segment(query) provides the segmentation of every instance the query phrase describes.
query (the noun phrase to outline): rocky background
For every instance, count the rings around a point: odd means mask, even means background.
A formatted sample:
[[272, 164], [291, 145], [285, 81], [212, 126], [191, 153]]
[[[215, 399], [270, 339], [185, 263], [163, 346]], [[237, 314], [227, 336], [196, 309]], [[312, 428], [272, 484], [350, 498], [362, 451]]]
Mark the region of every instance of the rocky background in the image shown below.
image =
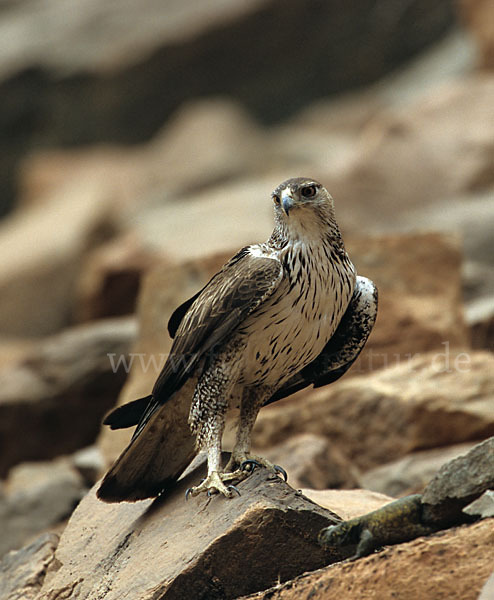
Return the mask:
[[[344, 519], [363, 514], [401, 496], [422, 491], [440, 467], [494, 434], [494, 9], [491, 0], [401, 0], [391, 3], [354, 0], [349, 2], [138, 0], [15, 0], [0, 3], [0, 251], [0, 598], [238, 598], [288, 581], [261, 598], [334, 597], [459, 598], [491, 598], [494, 542], [492, 518], [415, 540], [361, 560], [324, 567], [345, 557], [322, 552], [315, 539], [333, 512]], [[170, 345], [165, 325], [172, 310], [201, 287], [238, 247], [267, 238], [272, 228], [271, 190], [286, 177], [314, 176], [331, 191], [348, 250], [360, 273], [374, 279], [380, 291], [380, 307], [377, 325], [361, 358], [341, 381], [327, 388], [305, 391], [263, 410], [254, 433], [255, 450], [288, 470], [290, 488], [268, 482], [258, 473], [243, 484], [241, 499], [183, 502], [184, 483], [168, 503], [107, 506], [97, 501], [91, 488], [128, 441], [130, 433], [101, 431], [101, 417], [116, 404], [148, 394]]]

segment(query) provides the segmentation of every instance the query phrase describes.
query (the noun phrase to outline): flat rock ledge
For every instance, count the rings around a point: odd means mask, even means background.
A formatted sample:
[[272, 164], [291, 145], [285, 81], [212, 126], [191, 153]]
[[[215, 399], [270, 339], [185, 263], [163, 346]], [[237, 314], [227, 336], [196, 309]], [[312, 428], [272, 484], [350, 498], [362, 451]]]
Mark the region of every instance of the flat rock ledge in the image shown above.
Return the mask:
[[106, 504], [96, 499], [96, 485], [81, 502], [73, 514], [61, 538], [55, 554], [55, 567], [47, 574], [38, 600], [78, 599], [133, 600], [230, 599], [258, 591], [344, 558], [343, 551], [323, 550], [317, 543], [317, 535], [320, 529], [340, 520], [334, 513], [315, 504], [278, 478], [272, 479], [266, 470], [260, 469], [238, 485], [241, 496], [228, 499], [218, 496], [199, 496], [185, 501], [185, 490], [204, 476], [198, 469], [183, 479], [174, 491], [165, 497], [134, 503]]

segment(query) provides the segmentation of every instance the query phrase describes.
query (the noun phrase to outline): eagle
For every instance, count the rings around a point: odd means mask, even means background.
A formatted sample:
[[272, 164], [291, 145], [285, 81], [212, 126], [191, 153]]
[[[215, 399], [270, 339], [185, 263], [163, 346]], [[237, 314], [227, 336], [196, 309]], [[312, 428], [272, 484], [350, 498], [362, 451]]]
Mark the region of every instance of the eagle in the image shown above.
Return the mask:
[[[268, 241], [244, 247], [221, 268], [201, 290], [174, 311], [168, 323], [168, 331], [173, 340], [171, 351], [149, 395], [114, 409], [103, 422], [113, 429], [137, 426], [129, 444], [106, 474], [97, 492], [98, 497], [107, 502], [133, 501], [153, 497], [171, 488], [200, 450], [207, 454], [207, 478], [187, 491], [189, 495], [218, 493], [230, 498], [238, 491], [234, 484], [242, 481], [257, 464], [279, 475], [283, 469], [250, 452], [252, 427], [261, 408], [308, 386], [320, 387], [336, 380], [348, 370], [365, 345], [377, 316], [377, 290], [372, 281], [358, 275], [345, 249], [335, 217], [334, 201], [324, 186], [312, 179], [300, 177], [284, 181], [272, 193], [275, 227]], [[240, 408], [235, 442], [228, 465], [221, 467], [221, 445], [227, 411], [232, 405]]]

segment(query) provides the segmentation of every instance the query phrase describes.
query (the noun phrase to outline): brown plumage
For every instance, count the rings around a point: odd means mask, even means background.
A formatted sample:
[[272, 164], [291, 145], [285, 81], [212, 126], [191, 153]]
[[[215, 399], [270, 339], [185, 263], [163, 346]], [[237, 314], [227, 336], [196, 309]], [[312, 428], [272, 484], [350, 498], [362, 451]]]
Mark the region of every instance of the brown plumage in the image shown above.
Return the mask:
[[[267, 461], [250, 455], [250, 434], [258, 411], [263, 405], [308, 385], [336, 379], [351, 365], [362, 348], [375, 320], [376, 294], [372, 282], [357, 277], [345, 250], [334, 216], [333, 200], [323, 186], [311, 179], [297, 178], [284, 182], [273, 193], [275, 209], [275, 228], [268, 242], [243, 248], [192, 298], [176, 309], [169, 322], [169, 333], [174, 339], [171, 351], [150, 396], [116, 409], [105, 421], [114, 429], [138, 424], [131, 442], [107, 474], [98, 491], [99, 497], [106, 501], [135, 500], [156, 495], [178, 478], [199, 449], [206, 450], [208, 455], [208, 479], [190, 491], [194, 494], [211, 489], [232, 496], [231, 484], [247, 475], [241, 464], [252, 459], [276, 471]], [[223, 472], [220, 464], [221, 442], [227, 407], [233, 403], [240, 403], [240, 421], [231, 461]]]

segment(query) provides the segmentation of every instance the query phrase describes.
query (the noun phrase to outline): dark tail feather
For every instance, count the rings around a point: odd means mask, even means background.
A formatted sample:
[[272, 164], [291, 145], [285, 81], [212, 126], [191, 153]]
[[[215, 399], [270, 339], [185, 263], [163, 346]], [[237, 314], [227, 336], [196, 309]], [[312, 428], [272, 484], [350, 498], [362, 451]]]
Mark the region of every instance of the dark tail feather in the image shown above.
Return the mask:
[[108, 425], [112, 430], [132, 427], [138, 424], [147, 407], [152, 399], [152, 394], [123, 405], [115, 409], [106, 416], [103, 422], [104, 425]]

